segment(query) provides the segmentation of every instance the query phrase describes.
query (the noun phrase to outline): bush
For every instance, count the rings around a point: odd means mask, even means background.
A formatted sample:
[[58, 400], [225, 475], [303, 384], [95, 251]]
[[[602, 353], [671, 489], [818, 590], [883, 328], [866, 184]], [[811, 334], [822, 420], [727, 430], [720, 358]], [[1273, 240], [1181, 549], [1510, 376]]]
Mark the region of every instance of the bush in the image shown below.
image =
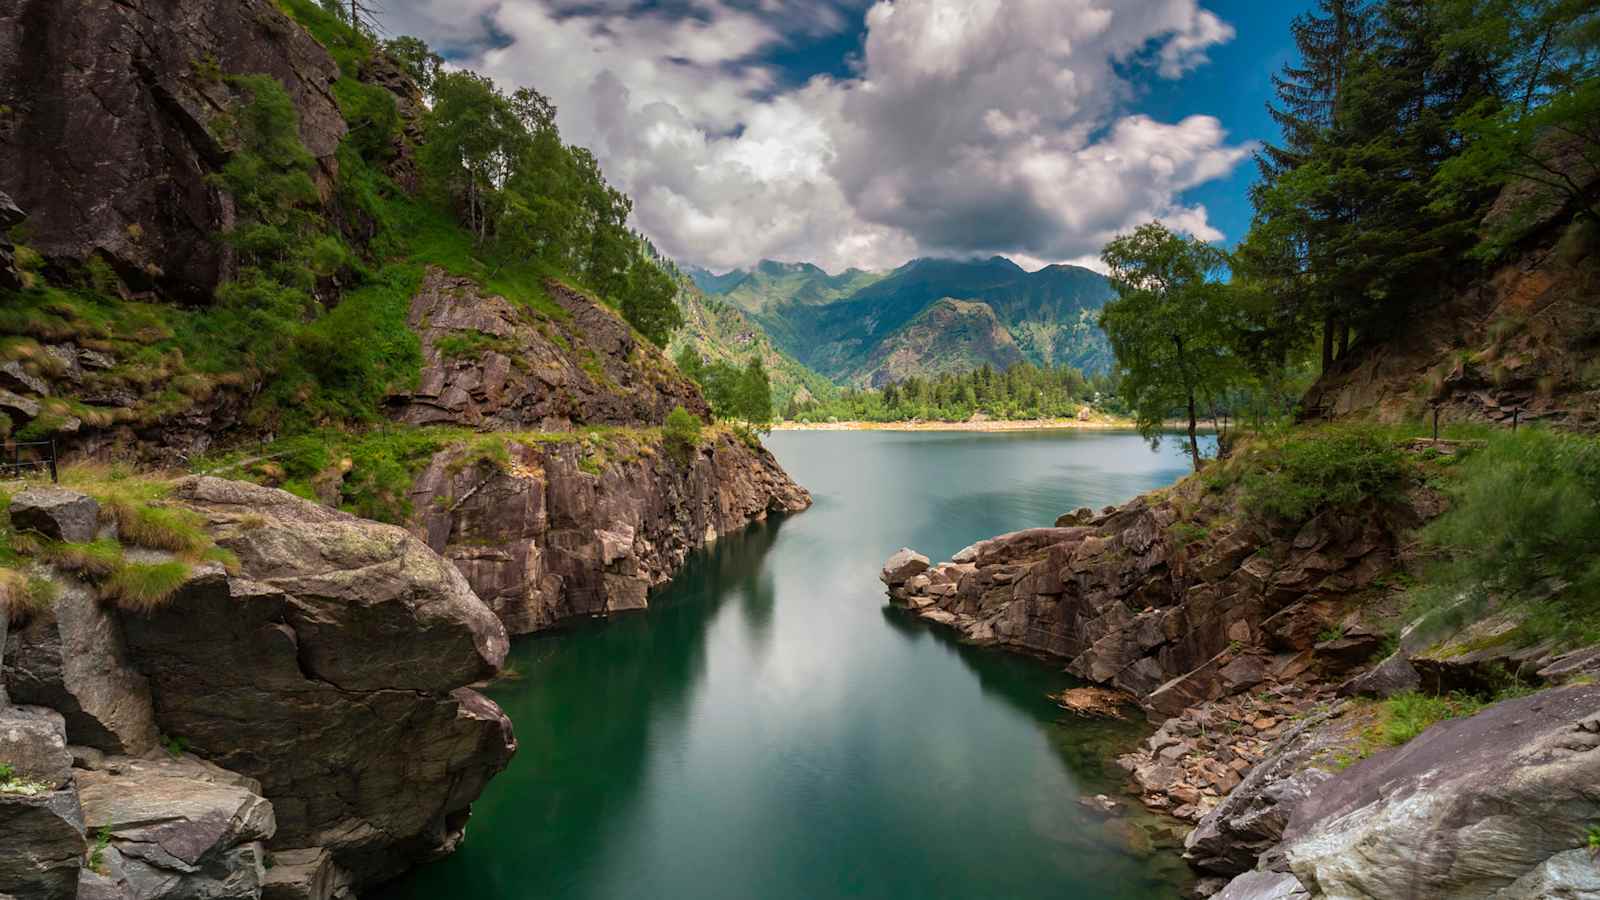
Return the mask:
[[1440, 625], [1467, 620], [1494, 602], [1521, 607], [1526, 614], [1521, 638], [1589, 643], [1600, 639], [1600, 517], [1600, 440], [1530, 428], [1494, 436], [1484, 448], [1465, 456], [1444, 488], [1451, 497], [1451, 509], [1423, 531], [1424, 540], [1442, 555], [1427, 577], [1429, 588], [1418, 596], [1420, 612], [1433, 612]]
[[1293, 521], [1304, 520], [1325, 509], [1349, 509], [1368, 499], [1383, 501], [1397, 495], [1409, 470], [1406, 458], [1393, 439], [1377, 429], [1343, 426], [1290, 432], [1259, 439], [1260, 443], [1240, 454], [1244, 507], [1254, 515], [1276, 517]]
[[680, 405], [675, 408], [666, 418], [663, 430], [664, 440], [668, 453], [681, 463], [687, 463], [698, 448], [702, 437], [702, 422]]

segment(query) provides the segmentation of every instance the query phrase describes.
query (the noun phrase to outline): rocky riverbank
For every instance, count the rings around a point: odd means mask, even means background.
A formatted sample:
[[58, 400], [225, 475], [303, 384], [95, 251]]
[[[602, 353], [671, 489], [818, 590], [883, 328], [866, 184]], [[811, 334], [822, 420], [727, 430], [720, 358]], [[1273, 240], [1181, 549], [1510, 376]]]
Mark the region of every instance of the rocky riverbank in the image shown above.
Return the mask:
[[508, 648], [505, 629], [453, 566], [404, 531], [323, 508], [280, 491], [210, 478], [190, 478], [162, 490], [165, 498], [146, 505], [126, 500], [120, 484], [107, 501], [60, 489], [25, 490], [10, 499], [10, 521], [36, 547], [29, 591], [49, 604], [8, 593], [3, 679], [11, 704], [0, 711], [0, 757], [10, 770], [0, 788], [0, 881], [10, 893], [31, 898], [258, 897], [333, 898], [381, 882], [423, 859], [450, 851], [460, 839], [474, 799], [516, 751], [510, 723], [491, 701], [467, 687], [495, 674]]
[[[1416, 528], [1444, 508], [1421, 463], [1371, 498], [1297, 518], [1253, 511], [1234, 465], [1275, 466], [1276, 462], [1235, 462], [1117, 507], [1068, 513], [1054, 527], [1025, 530], [977, 543], [939, 565], [907, 548], [892, 556], [881, 573], [893, 605], [971, 641], [1056, 660], [1091, 685], [1065, 707], [1092, 714], [1108, 710], [1107, 690], [1119, 692], [1160, 727], [1120, 760], [1132, 796], [1182, 825], [1185, 857], [1201, 877], [1197, 892], [1239, 900], [1333, 897], [1588, 897], [1600, 870], [1575, 863], [1587, 857], [1600, 802], [1575, 787], [1600, 767], [1593, 680], [1600, 663], [1594, 648], [1563, 652], [1550, 645], [1523, 648], [1503, 638], [1517, 623], [1494, 615], [1446, 637], [1407, 631], [1397, 646], [1386, 634], [1398, 614]], [[1445, 709], [1395, 739], [1392, 703], [1444, 703]], [[1455, 690], [1517, 698], [1484, 706], [1479, 700], [1429, 699]], [[1417, 446], [1412, 459], [1434, 459], [1452, 448]], [[1525, 725], [1527, 742], [1519, 745], [1509, 734]], [[1523, 832], [1542, 827], [1550, 833], [1524, 840]], [[1438, 716], [1461, 715], [1427, 729]]]

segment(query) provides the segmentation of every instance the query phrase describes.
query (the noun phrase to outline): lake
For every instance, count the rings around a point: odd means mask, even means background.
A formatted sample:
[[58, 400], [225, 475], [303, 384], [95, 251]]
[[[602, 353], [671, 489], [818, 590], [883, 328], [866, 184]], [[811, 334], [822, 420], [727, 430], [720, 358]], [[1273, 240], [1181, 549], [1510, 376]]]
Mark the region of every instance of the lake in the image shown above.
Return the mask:
[[651, 609], [520, 641], [510, 655], [518, 675], [488, 690], [515, 723], [521, 750], [475, 806], [461, 850], [383, 892], [405, 898], [1031, 898], [1116, 900], [1175, 896], [1185, 872], [1175, 853], [1135, 854], [1076, 800], [1121, 783], [1110, 757], [1142, 734], [1137, 724], [1091, 722], [1065, 717], [1045, 695], [1074, 683], [1055, 666], [999, 651], [971, 648], [887, 605], [877, 572], [891, 552], [908, 545], [938, 561], [982, 537], [1053, 522], [1062, 511], [1118, 503], [1183, 476], [1188, 465], [1175, 441], [1154, 452], [1135, 434], [1099, 432], [778, 432], [767, 444], [816, 501], [813, 509], [723, 538], [651, 598]]

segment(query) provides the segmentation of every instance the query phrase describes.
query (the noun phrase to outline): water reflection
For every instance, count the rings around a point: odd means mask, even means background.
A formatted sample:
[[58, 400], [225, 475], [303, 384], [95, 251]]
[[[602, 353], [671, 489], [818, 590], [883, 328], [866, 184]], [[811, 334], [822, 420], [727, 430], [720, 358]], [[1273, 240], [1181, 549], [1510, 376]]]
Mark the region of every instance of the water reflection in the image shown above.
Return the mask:
[[863, 434], [775, 434], [770, 443], [787, 468], [817, 496], [812, 511], [727, 537], [692, 561], [670, 588], [652, 596], [652, 610], [521, 642], [512, 655], [525, 677], [491, 691], [516, 724], [522, 750], [477, 805], [463, 850], [396, 887], [400, 897], [762, 897], [1023, 897], [1138, 898], [1171, 895], [1175, 884], [1169, 867], [1126, 852], [1075, 799], [1108, 785], [1107, 748], [1137, 725], [1064, 722], [1046, 694], [1072, 683], [1060, 670], [1019, 656], [973, 648], [886, 609], [877, 571], [886, 555], [905, 543], [942, 558], [978, 538], [1053, 521], [1062, 510], [1116, 501], [1179, 476], [1185, 464], [1175, 449], [1153, 455], [1135, 435]]

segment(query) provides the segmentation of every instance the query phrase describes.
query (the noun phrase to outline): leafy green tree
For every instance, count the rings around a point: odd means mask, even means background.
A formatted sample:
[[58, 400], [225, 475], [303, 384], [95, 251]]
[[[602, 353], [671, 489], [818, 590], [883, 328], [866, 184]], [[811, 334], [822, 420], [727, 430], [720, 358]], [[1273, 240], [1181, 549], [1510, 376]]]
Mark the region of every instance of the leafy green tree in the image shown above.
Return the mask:
[[1118, 296], [1104, 307], [1100, 322], [1114, 349], [1122, 379], [1122, 389], [1142, 434], [1155, 443], [1168, 416], [1178, 409], [1187, 413], [1189, 451], [1196, 471], [1202, 464], [1196, 432], [1201, 404], [1213, 405], [1237, 379], [1240, 367], [1231, 347], [1235, 314], [1220, 279], [1227, 265], [1225, 254], [1203, 242], [1174, 232], [1154, 221], [1111, 241], [1101, 253]]
[[382, 46], [383, 51], [396, 61], [425, 95], [432, 96], [435, 83], [443, 68], [444, 59], [420, 39], [412, 36], [401, 36], [385, 41]]
[[740, 374], [737, 391], [738, 417], [757, 433], [765, 434], [770, 431], [773, 416], [770, 380], [759, 357], [752, 357]]

